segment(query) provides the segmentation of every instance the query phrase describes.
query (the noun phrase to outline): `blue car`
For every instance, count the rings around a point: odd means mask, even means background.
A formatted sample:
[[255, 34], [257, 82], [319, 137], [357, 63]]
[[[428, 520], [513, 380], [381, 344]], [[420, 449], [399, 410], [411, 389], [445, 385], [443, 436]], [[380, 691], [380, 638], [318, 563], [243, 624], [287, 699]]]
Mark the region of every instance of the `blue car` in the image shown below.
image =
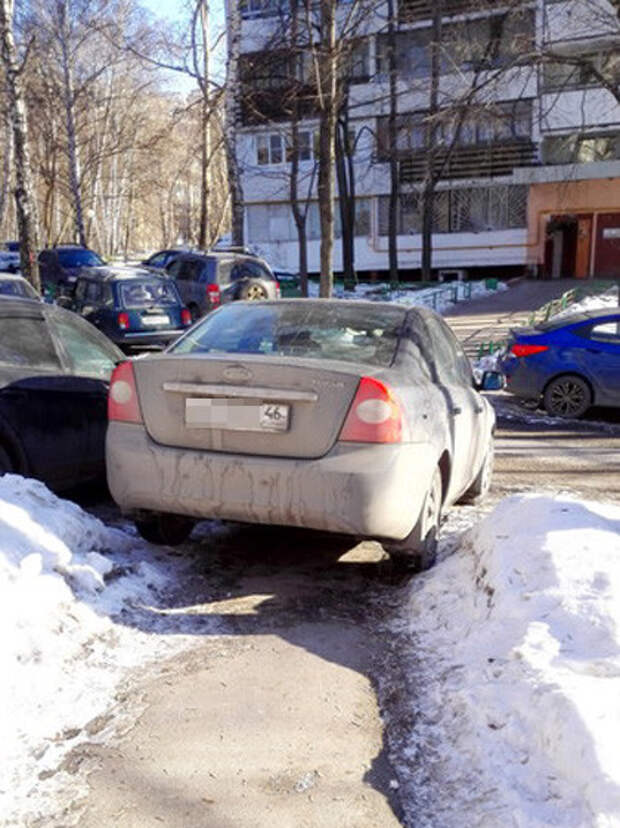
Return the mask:
[[85, 269], [78, 278], [70, 306], [98, 328], [116, 344], [125, 351], [149, 348], [163, 348], [180, 336], [192, 323], [191, 313], [183, 304], [174, 280], [142, 269], [106, 268]]
[[614, 312], [587, 312], [550, 320], [534, 327], [513, 330], [506, 355], [502, 358], [502, 368], [506, 378], [506, 390], [522, 398], [541, 402], [548, 413], [554, 417], [579, 418], [592, 406], [620, 407], [620, 308]]

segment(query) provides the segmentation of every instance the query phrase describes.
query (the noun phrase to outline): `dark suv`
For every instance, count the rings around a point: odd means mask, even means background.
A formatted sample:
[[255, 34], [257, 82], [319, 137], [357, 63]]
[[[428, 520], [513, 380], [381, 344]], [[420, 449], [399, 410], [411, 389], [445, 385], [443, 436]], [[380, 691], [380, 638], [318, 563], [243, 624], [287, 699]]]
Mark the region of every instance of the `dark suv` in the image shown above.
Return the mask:
[[236, 253], [212, 251], [208, 253], [182, 253], [166, 266], [166, 272], [175, 279], [184, 303], [189, 309], [194, 320], [227, 302], [237, 300], [263, 300], [280, 298], [279, 285], [267, 263], [258, 257]]
[[41, 282], [44, 286], [53, 288], [61, 292], [72, 289], [82, 268], [87, 267], [100, 267], [105, 265], [104, 260], [95, 252], [79, 245], [68, 244], [42, 250], [38, 256]]

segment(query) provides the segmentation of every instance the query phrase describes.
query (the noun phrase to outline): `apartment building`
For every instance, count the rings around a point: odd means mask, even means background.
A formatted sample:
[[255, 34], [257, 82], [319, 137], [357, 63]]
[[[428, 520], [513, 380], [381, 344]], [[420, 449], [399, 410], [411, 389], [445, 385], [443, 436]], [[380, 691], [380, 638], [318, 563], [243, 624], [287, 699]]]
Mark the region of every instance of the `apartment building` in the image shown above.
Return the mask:
[[[458, 270], [469, 276], [528, 274], [544, 277], [620, 276], [620, 105], [614, 92], [620, 80], [620, 25], [608, 0], [535, 0], [528, 2], [477, 0], [443, 0], [440, 52], [432, 62], [433, 0], [394, 0], [396, 28], [393, 43], [397, 73], [398, 247], [399, 267], [403, 277], [418, 278], [421, 261], [421, 187], [430, 169], [437, 179], [433, 211], [433, 266], [436, 272]], [[299, 257], [298, 233], [291, 205], [292, 154], [296, 146], [296, 198], [305, 214], [309, 272], [319, 271], [320, 228], [317, 195], [318, 118], [311, 37], [290, 43], [291, 0], [242, 0], [241, 78], [242, 100], [238, 148], [244, 196], [246, 240], [278, 269], [298, 270]], [[341, 142], [348, 148], [342, 174], [353, 179], [355, 195], [354, 260], [358, 274], [385, 276], [388, 268], [388, 217], [390, 166], [387, 4], [340, 1], [337, 11], [342, 41], [347, 43], [346, 91]], [[342, 269], [342, 245], [338, 209], [333, 269]], [[434, 66], [439, 112], [429, 119], [429, 102]], [[429, 123], [433, 120], [432, 146], [429, 153]]]

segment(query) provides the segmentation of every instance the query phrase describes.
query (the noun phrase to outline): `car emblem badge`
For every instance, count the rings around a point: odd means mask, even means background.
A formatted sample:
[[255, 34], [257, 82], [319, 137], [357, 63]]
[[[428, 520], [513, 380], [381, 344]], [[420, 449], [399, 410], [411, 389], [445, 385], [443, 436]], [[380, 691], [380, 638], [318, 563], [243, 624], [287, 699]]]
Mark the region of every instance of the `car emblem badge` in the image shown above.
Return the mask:
[[252, 373], [242, 365], [238, 364], [232, 364], [223, 369], [222, 375], [222, 379], [227, 382], [249, 382], [252, 378]]

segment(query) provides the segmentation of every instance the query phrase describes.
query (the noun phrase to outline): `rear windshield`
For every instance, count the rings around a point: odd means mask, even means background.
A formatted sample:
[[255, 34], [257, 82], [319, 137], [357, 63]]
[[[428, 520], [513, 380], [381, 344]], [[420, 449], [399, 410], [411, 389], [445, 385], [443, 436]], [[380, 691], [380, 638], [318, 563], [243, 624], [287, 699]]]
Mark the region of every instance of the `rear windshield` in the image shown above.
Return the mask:
[[172, 283], [158, 280], [146, 281], [136, 281], [132, 280], [120, 285], [120, 296], [122, 305], [126, 308], [141, 308], [155, 306], [172, 306], [180, 304]]
[[44, 320], [35, 318], [1, 318], [0, 323], [0, 363], [43, 369], [62, 369], [51, 337], [46, 324]]
[[7, 280], [0, 280], [0, 295], [7, 296], [12, 296], [32, 298], [35, 299], [39, 297], [33, 287], [24, 280], [15, 279]]
[[303, 301], [298, 304], [278, 303], [232, 304], [209, 316], [170, 350], [177, 353], [244, 353], [335, 360], [388, 367], [393, 361], [401, 329], [406, 315], [404, 309], [347, 305], [337, 301], [327, 303]]
[[104, 264], [103, 260], [91, 250], [78, 249], [72, 250], [58, 250], [58, 258], [61, 265], [68, 268], [87, 266], [99, 266]]

